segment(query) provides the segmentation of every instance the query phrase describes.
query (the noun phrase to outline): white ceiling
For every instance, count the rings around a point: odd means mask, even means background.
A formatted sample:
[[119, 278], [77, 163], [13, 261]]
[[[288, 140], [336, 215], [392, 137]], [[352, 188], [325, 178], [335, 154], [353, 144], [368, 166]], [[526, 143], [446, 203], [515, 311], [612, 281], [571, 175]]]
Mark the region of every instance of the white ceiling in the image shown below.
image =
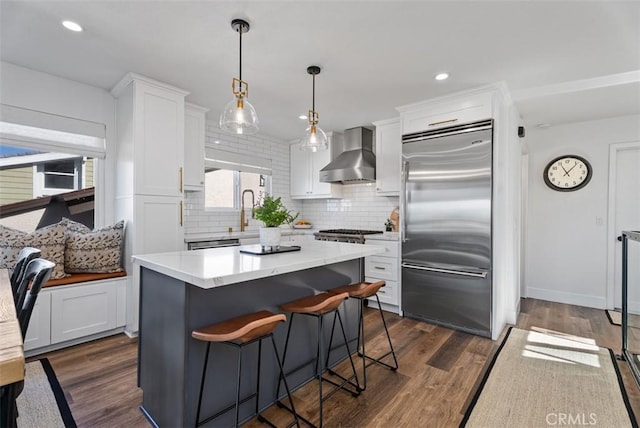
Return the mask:
[[[243, 37], [243, 78], [250, 83], [250, 101], [255, 107], [261, 121], [261, 133], [285, 139], [300, 138], [307, 124], [296, 117], [307, 112], [311, 103], [311, 78], [306, 72], [307, 65], [318, 64], [323, 69], [316, 81], [316, 108], [320, 114], [320, 126], [326, 131], [349, 128], [396, 116], [395, 107], [499, 81], [505, 81], [527, 125], [552, 124], [640, 113], [640, 1], [610, 1], [288, 1], [1, 1], [0, 6], [0, 52], [1, 60], [110, 90], [129, 70], [190, 90], [189, 101], [210, 108], [209, 118], [217, 119], [222, 107], [232, 98], [230, 84], [238, 69], [238, 36], [230, 27], [231, 19], [241, 17], [251, 22], [251, 31]], [[75, 20], [85, 28], [84, 33], [71, 33], [60, 26], [62, 19]], [[451, 74], [450, 79], [438, 83], [432, 77], [443, 70]], [[566, 82], [585, 81], [577, 86]]]

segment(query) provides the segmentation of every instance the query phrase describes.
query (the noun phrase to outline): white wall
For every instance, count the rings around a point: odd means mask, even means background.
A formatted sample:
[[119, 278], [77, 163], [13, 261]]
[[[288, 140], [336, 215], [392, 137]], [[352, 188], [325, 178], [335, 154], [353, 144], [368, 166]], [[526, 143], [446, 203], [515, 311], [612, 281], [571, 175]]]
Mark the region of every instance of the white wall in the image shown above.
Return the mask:
[[[289, 177], [289, 143], [277, 139], [265, 136], [238, 136], [225, 133], [220, 130], [216, 122], [212, 120], [207, 122], [206, 133], [206, 145], [218, 149], [272, 160], [272, 194], [277, 197], [282, 197], [283, 204], [290, 210], [296, 212], [302, 209], [301, 203], [290, 200]], [[185, 215], [185, 238], [214, 233], [226, 233], [230, 226], [235, 233], [240, 230], [240, 215], [239, 210], [222, 211], [218, 210], [207, 210], [204, 206], [204, 192], [187, 192], [185, 199], [186, 206]], [[246, 231], [257, 231], [262, 223], [251, 218], [251, 211], [247, 208], [246, 212], [249, 223]]]
[[29, 69], [5, 62], [0, 62], [0, 102], [9, 105], [89, 121], [105, 124], [106, 128], [106, 149], [105, 168], [98, 171], [96, 197], [96, 226], [114, 222], [113, 203], [104, 201], [114, 201], [115, 174], [105, 174], [105, 171], [114, 171], [115, 165], [115, 102], [110, 93], [102, 89], [37, 71]]
[[[529, 191], [526, 238], [526, 257], [525, 290], [526, 296], [559, 302], [598, 308], [606, 308], [607, 260], [607, 208], [609, 145], [613, 143], [640, 141], [640, 115], [628, 116], [555, 126], [545, 129], [527, 128], [527, 141], [529, 148]], [[559, 192], [551, 190], [544, 184], [542, 176], [547, 162], [562, 154], [575, 154], [585, 157], [593, 167], [592, 181], [585, 187], [575, 192]]]

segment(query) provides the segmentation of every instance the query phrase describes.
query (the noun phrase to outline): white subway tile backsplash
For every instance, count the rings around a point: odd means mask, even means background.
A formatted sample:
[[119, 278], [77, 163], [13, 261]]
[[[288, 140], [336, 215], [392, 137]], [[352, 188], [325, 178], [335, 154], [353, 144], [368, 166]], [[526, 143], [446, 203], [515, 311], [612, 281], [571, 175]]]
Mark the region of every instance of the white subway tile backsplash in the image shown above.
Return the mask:
[[[294, 200], [290, 199], [289, 180], [289, 143], [265, 136], [235, 136], [222, 133], [215, 122], [208, 122], [206, 129], [206, 145], [229, 151], [254, 155], [258, 157], [272, 158], [272, 193], [276, 196], [281, 196], [286, 207], [295, 212], [300, 211], [300, 218], [310, 221], [315, 229], [342, 228], [384, 230], [384, 224], [394, 208], [398, 206], [398, 197], [376, 197], [375, 186], [368, 184], [344, 185], [343, 199]], [[239, 211], [223, 212], [206, 211], [204, 207], [204, 192], [187, 192], [185, 197], [186, 215], [185, 234], [187, 238], [189, 235], [227, 232], [230, 226], [235, 231], [239, 230]], [[260, 223], [250, 218], [247, 230], [255, 231], [260, 227]]]

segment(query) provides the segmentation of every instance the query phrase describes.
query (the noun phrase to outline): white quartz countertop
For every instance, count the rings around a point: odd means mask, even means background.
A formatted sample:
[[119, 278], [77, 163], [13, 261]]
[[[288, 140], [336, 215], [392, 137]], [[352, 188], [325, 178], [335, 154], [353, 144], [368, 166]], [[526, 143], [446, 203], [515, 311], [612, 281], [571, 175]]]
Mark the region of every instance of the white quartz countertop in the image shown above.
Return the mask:
[[351, 260], [385, 252], [385, 248], [381, 246], [319, 241], [307, 241], [295, 244], [301, 247], [300, 251], [259, 256], [240, 253], [242, 246], [140, 255], [133, 255], [134, 264], [150, 269], [202, 288], [212, 288], [306, 269]]
[[[228, 239], [242, 239], [255, 238], [259, 237], [259, 230], [250, 230], [242, 232], [237, 231], [231, 232], [209, 233], [205, 233], [191, 234], [183, 239], [187, 243], [204, 241]], [[317, 231], [317, 229], [309, 229], [281, 228], [281, 233], [283, 236], [294, 235], [300, 235], [311, 234]]]
[[399, 239], [399, 232], [385, 232], [381, 234], [379, 234], [365, 235], [366, 242], [367, 241], [373, 241], [377, 240], [388, 241], [398, 241]]

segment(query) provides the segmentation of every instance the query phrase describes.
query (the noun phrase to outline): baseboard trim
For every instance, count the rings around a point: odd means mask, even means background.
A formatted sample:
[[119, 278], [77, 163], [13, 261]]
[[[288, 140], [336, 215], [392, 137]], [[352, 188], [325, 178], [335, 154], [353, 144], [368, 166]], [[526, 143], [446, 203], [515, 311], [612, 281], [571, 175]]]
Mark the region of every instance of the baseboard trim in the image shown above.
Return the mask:
[[553, 290], [531, 287], [527, 287], [526, 291], [526, 295], [528, 298], [532, 298], [549, 301], [566, 304], [602, 309], [606, 309], [606, 297], [592, 296], [581, 294], [564, 292]]
[[25, 357], [29, 357], [46, 353], [61, 349], [80, 344], [114, 335], [124, 332], [124, 327], [120, 327], [118, 328], [95, 334], [74, 339], [67, 341], [49, 345], [42, 347], [28, 350], [24, 352]]
[[138, 337], [138, 331], [130, 331], [125, 329], [124, 331], [123, 331], [125, 335], [126, 335], [130, 338], [133, 339]]

